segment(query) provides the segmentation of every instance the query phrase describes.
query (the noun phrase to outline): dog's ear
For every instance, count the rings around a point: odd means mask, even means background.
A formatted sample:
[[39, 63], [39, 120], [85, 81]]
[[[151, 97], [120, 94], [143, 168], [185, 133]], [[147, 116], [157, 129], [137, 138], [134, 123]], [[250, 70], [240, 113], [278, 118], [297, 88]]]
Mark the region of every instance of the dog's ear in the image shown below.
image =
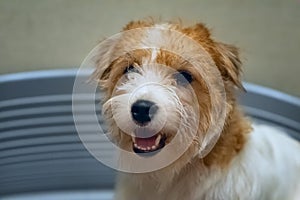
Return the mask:
[[239, 57], [239, 53], [238, 49], [234, 46], [218, 42], [216, 44], [216, 49], [220, 57], [219, 70], [220, 70], [222, 75], [225, 79], [230, 81], [236, 86], [241, 89], [245, 91], [240, 78], [242, 70], [241, 69], [241, 65], [242, 65], [241, 61]]
[[[114, 54], [115, 46], [119, 43], [120, 39], [123, 34], [118, 34], [114, 36], [106, 39], [101, 42], [99, 46], [100, 46], [96, 52], [94, 56], [94, 60], [96, 64], [96, 69], [92, 75], [92, 79], [97, 81], [101, 87], [105, 89], [108, 84], [107, 81], [110, 75], [110, 74], [114, 60], [113, 58]], [[138, 28], [149, 27], [154, 25], [154, 20], [150, 18], [148, 20], [140, 21], [132, 21], [127, 24], [123, 29], [123, 31], [127, 32], [126, 31]]]
[[100, 45], [100, 46], [95, 52], [93, 56], [93, 60], [96, 66], [96, 68], [91, 77], [91, 80], [94, 80], [99, 83], [99, 86], [103, 88], [106, 88], [108, 83], [107, 83], [109, 78], [112, 67], [111, 52], [112, 54], [114, 43], [114, 41], [110, 39], [106, 39], [108, 40], [104, 40]]

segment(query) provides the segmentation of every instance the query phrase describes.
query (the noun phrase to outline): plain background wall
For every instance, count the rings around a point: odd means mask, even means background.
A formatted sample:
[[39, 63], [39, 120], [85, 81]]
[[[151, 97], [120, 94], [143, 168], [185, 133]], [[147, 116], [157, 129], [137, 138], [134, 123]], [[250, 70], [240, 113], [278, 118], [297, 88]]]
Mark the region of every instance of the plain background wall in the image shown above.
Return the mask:
[[203, 22], [209, 26], [214, 36], [220, 40], [240, 47], [244, 64], [244, 80], [270, 87], [295, 95], [300, 96], [300, 68], [299, 64], [300, 54], [300, 0], [189, 0], [175, 0], [171, 1], [153, 0], [42, 0], [0, 0], [0, 74], [34, 70], [78, 67], [83, 59], [96, 44], [102, 39], [118, 32], [128, 21], [149, 16], [160, 17], [167, 20], [181, 18], [189, 23], [198, 22]]

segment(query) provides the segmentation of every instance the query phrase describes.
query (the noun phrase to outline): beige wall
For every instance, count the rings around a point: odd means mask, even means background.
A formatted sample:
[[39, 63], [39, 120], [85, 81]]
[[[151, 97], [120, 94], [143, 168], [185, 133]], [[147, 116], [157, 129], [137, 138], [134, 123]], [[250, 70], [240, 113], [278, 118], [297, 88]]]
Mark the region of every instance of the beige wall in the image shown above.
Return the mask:
[[241, 48], [244, 62], [245, 80], [271, 87], [300, 97], [300, 68], [299, 64], [300, 54], [300, 0], [205, 0], [175, 0], [171, 1], [153, 0], [57, 0], [0, 0], [0, 74], [43, 69], [77, 67], [88, 53], [102, 37], [113, 35], [126, 23], [130, 20], [151, 16], [160, 16], [165, 19], [170, 19], [180, 17], [186, 21], [193, 22], [201, 21], [206, 23], [212, 30], [217, 39], [237, 45]]

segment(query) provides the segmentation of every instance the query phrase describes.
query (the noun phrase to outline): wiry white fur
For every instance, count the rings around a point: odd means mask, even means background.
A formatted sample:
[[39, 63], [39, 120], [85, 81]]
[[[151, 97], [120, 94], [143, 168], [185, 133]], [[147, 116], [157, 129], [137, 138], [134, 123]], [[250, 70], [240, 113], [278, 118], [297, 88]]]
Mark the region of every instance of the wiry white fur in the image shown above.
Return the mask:
[[174, 35], [170, 37], [170, 35], [165, 33], [169, 32], [172, 28], [172, 25], [170, 24], [157, 24], [151, 28], [147, 29], [145, 30], [147, 31], [143, 31], [143, 36], [141, 40], [137, 45], [137, 48], [153, 48], [157, 49], [161, 48], [165, 48], [169, 46], [173, 46], [174, 42], [177, 40], [178, 43], [178, 37], [181, 37], [173, 33]]
[[153, 49], [151, 53], [151, 58], [150, 63], [154, 63], [156, 61], [157, 55], [159, 51], [158, 49]]
[[148, 184], [140, 186], [138, 180], [140, 175], [122, 175], [119, 180], [116, 200], [154, 200], [180, 200], [184, 199], [189, 200], [295, 200], [300, 198], [296, 196], [297, 186], [299, 186], [300, 168], [300, 160], [299, 156], [300, 149], [300, 145], [279, 130], [265, 125], [254, 125], [254, 130], [251, 134], [245, 148], [232, 162], [228, 169], [223, 170], [219, 168], [206, 169], [202, 166], [195, 166], [183, 177], [177, 177], [178, 179], [172, 183], [169, 188], [159, 193], [155, 188], [155, 181], [149, 179]]
[[298, 143], [290, 138], [281, 131], [277, 129], [264, 125], [254, 125], [254, 130], [251, 134], [248, 142], [244, 150], [234, 159], [228, 172], [222, 175], [217, 183], [206, 192], [205, 193], [205, 199], [232, 199], [255, 200], [265, 199], [268, 200], [291, 200], [295, 194], [297, 184], [299, 184], [300, 170], [300, 159], [296, 154], [300, 152], [300, 147]]

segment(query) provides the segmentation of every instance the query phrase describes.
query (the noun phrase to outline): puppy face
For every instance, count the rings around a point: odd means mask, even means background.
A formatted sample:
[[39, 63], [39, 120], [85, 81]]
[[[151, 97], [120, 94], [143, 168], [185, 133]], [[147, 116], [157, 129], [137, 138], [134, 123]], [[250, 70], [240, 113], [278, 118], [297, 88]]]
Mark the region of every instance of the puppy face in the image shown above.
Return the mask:
[[[116, 82], [111, 85], [114, 87], [111, 97], [105, 103], [103, 107], [104, 111], [115, 124], [119, 129], [118, 135], [113, 136], [124, 149], [138, 153], [157, 152], [170, 142], [177, 133], [179, 129], [185, 129], [186, 134], [178, 134], [181, 142], [192, 138], [192, 132], [190, 128], [197, 127], [197, 115], [199, 111], [197, 98], [192, 86], [197, 87], [202, 90], [203, 96], [201, 101], [207, 101], [205, 95], [205, 86], [201, 86], [193, 72], [190, 68], [190, 64], [169, 53], [158, 50], [148, 49], [131, 52], [129, 56], [120, 59], [113, 67], [116, 71], [112, 72]], [[166, 59], [173, 63], [166, 63]]]
[[[221, 113], [220, 109], [224, 109], [226, 118], [234, 104], [233, 91], [234, 86], [242, 87], [239, 81], [239, 68], [240, 62], [235, 48], [230, 46], [215, 42], [211, 39], [208, 31], [203, 25], [199, 24], [192, 27], [185, 28], [178, 24], [156, 24], [152, 22], [138, 22], [130, 22], [123, 30], [131, 32], [108, 42], [105, 49], [100, 49], [97, 58], [98, 67], [94, 74], [102, 87], [106, 92], [106, 98], [103, 105], [103, 110], [107, 120], [111, 139], [122, 149], [140, 155], [154, 155], [168, 149], [170, 155], [184, 149], [179, 160], [182, 166], [204, 149], [216, 143], [218, 134], [209, 131], [210, 128], [219, 126], [218, 121], [221, 116], [215, 113]], [[181, 36], [189, 38], [201, 47], [195, 48]], [[221, 133], [221, 129], [213, 128], [217, 132]]]

